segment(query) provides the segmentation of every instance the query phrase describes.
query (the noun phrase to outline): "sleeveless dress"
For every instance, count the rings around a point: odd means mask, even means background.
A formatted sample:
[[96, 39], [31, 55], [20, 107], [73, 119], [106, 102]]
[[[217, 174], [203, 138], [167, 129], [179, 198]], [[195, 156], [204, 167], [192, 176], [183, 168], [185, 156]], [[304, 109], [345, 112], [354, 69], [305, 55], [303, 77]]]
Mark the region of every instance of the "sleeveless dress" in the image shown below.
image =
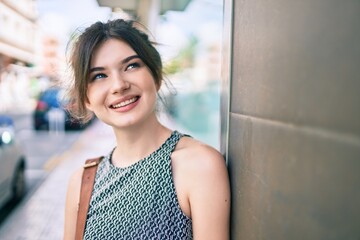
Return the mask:
[[143, 240], [161, 240], [165, 239], [180, 240], [185, 240], [192, 239], [192, 221], [182, 211], [179, 205], [173, 181], [170, 156], [179, 140], [183, 135], [176, 131], [173, 131], [170, 137], [155, 151], [145, 158], [128, 167], [122, 168], [115, 167], [111, 162], [111, 158], [112, 152], [101, 161], [96, 174], [93, 192], [91, 197], [84, 235], [84, 239], [119, 239], [130, 240], [134, 239]]

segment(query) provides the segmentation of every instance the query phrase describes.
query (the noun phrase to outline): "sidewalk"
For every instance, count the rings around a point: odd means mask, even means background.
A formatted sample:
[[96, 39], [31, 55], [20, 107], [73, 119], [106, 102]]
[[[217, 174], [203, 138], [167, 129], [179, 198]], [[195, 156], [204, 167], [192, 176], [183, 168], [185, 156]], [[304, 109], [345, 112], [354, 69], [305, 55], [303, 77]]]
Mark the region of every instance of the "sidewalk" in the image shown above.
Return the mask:
[[[64, 216], [65, 201], [67, 186], [69, 178], [74, 171], [82, 166], [86, 159], [106, 154], [115, 146], [115, 139], [110, 127], [98, 121], [96, 121], [86, 129], [70, 149], [59, 156], [60, 165], [56, 167], [34, 193], [34, 194], [24, 199], [16, 209], [4, 222], [0, 229], [0, 240], [59, 240], [63, 239]], [[160, 121], [169, 128], [181, 130], [171, 119], [165, 116], [160, 116]]]
[[0, 229], [0, 240], [59, 240], [63, 238], [64, 215], [65, 200], [67, 187], [69, 178], [74, 171], [82, 166], [83, 162], [88, 158], [94, 157], [106, 154], [115, 146], [115, 140], [113, 136], [111, 128], [97, 121], [87, 128], [70, 149], [59, 156], [62, 159], [60, 165], [51, 172], [47, 178], [34, 193], [32, 196], [26, 197], [15, 210], [4, 222]]

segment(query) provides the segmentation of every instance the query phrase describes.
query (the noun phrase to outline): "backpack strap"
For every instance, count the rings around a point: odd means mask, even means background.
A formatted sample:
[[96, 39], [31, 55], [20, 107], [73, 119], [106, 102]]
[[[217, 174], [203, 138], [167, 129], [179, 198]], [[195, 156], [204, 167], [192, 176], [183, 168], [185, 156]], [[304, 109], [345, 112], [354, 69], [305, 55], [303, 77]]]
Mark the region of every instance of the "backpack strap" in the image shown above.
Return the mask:
[[78, 240], [82, 240], [84, 235], [85, 226], [86, 224], [87, 214], [89, 207], [90, 200], [94, 184], [97, 169], [99, 164], [103, 158], [104, 157], [97, 157], [99, 158], [90, 159], [86, 160], [84, 167], [82, 178], [81, 186], [80, 195], [79, 207], [77, 217], [76, 230], [75, 239]]

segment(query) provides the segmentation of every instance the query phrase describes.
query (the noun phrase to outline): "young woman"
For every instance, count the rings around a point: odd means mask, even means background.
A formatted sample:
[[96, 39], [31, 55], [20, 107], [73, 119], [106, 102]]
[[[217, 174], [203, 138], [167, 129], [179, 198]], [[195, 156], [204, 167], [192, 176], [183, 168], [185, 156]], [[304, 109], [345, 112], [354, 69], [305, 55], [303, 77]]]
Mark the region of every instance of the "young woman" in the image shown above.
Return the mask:
[[[132, 21], [118, 20], [105, 23], [98, 22], [87, 28], [76, 41], [72, 49], [71, 64], [75, 79], [72, 91], [72, 99], [76, 104], [78, 113], [86, 122], [89, 110], [105, 123], [112, 126], [116, 139], [116, 146], [101, 162], [98, 167], [86, 222], [84, 239], [168, 239], [225, 240], [229, 238], [230, 194], [228, 176], [224, 159], [215, 149], [177, 131], [168, 129], [159, 122], [155, 111], [158, 91], [162, 82], [162, 64], [160, 56], [145, 33], [139, 30]], [[65, 228], [64, 239], [74, 239], [82, 172], [80, 168], [70, 179], [67, 196], [65, 214]]]

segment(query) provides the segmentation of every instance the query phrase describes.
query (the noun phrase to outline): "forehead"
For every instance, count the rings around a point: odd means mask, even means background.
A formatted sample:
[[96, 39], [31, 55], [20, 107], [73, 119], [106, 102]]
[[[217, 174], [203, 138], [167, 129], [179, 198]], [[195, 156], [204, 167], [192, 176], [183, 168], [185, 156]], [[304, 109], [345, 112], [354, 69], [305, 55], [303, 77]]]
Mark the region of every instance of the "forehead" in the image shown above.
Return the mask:
[[95, 49], [92, 55], [91, 61], [90, 65], [92, 66], [90, 67], [106, 65], [113, 62], [118, 62], [128, 57], [129, 56], [135, 55], [136, 53], [128, 43], [122, 40], [116, 39], [109, 39], [104, 42]]

